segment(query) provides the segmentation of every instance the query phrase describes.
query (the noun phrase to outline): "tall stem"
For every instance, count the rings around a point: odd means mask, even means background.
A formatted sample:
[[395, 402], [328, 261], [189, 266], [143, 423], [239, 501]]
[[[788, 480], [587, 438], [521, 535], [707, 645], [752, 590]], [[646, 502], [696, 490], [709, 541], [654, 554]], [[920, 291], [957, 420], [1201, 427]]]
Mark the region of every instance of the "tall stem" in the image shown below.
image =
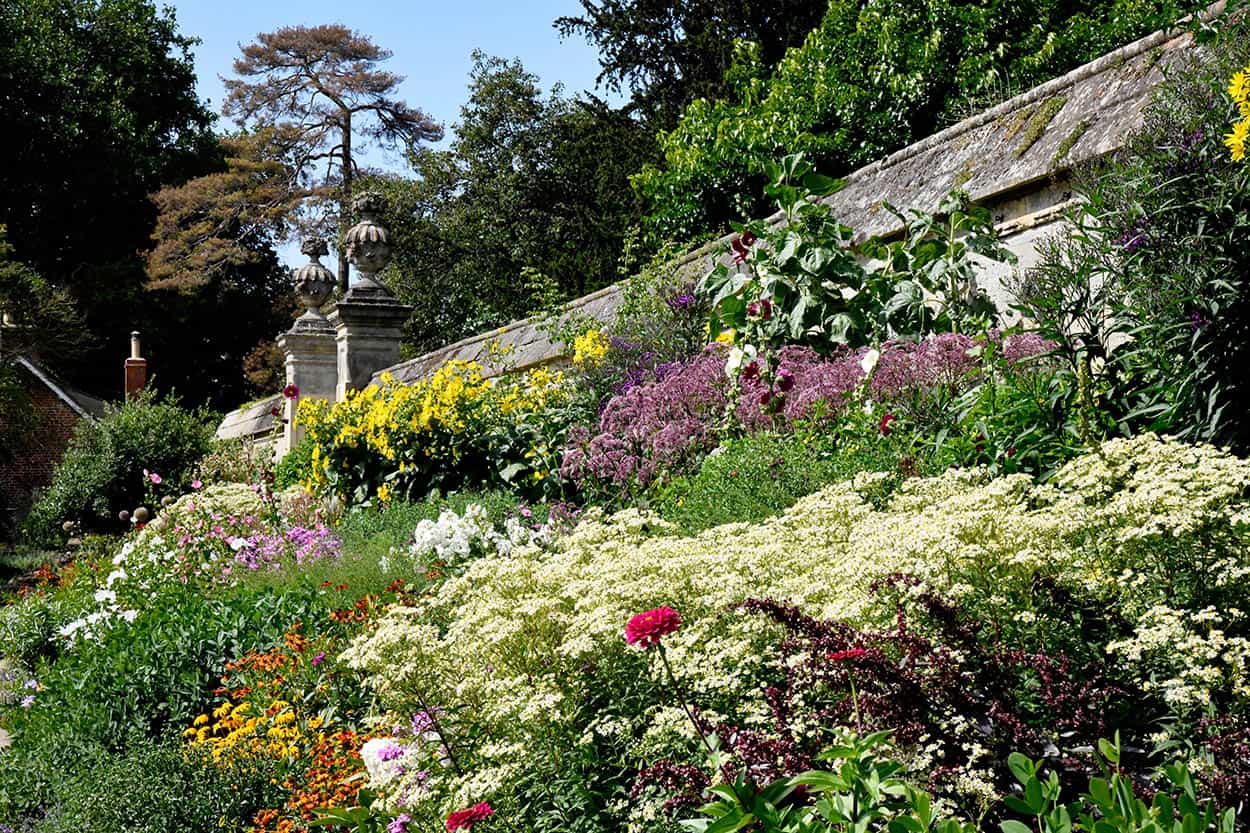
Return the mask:
[[657, 644], [662, 662], [672, 684], [677, 697], [709, 755], [714, 758], [715, 752], [695, 717], [692, 710], [672, 669], [662, 643]]

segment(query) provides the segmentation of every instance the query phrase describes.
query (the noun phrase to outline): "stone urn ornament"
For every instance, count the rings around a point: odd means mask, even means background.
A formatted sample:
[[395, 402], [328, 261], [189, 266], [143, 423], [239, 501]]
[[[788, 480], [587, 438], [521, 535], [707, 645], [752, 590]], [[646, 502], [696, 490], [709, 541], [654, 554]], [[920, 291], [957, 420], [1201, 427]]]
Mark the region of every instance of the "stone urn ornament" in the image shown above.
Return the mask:
[[389, 291], [375, 276], [390, 262], [391, 250], [387, 229], [377, 221], [383, 207], [381, 199], [376, 193], [366, 192], [354, 197], [352, 204], [353, 210], [361, 219], [346, 232], [345, 247], [349, 262], [355, 267], [360, 276], [352, 291], [380, 292], [390, 295]]
[[312, 238], [302, 241], [301, 252], [309, 257], [309, 262], [293, 271], [294, 288], [301, 303], [307, 308], [302, 318], [325, 320], [320, 308], [330, 296], [335, 286], [335, 276], [320, 261], [320, 257], [328, 255], [328, 246], [324, 238]]

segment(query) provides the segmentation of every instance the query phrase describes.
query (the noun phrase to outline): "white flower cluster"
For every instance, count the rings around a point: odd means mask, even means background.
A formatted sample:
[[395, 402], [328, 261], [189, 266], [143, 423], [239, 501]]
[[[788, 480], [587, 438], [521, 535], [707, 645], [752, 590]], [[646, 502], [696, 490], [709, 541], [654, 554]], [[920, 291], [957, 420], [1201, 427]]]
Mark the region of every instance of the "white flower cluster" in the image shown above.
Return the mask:
[[527, 525], [516, 517], [507, 518], [502, 530], [497, 530], [485, 509], [480, 504], [469, 504], [462, 515], [444, 508], [436, 521], [425, 519], [418, 522], [411, 542], [405, 552], [395, 548], [379, 563], [384, 572], [397, 572], [425, 567], [434, 560], [456, 565], [474, 555], [498, 554], [507, 555], [520, 546], [549, 543], [553, 535], [548, 525]]
[[[652, 741], [672, 736], [672, 712], [646, 708], [631, 714], [612, 699], [629, 617], [665, 604], [681, 612], [683, 626], [663, 642], [675, 673], [695, 700], [740, 703], [760, 721], [768, 714], [758, 692], [778, 630], [761, 617], [734, 614], [733, 606], [751, 597], [784, 600], [814, 616], [877, 625], [883, 612], [867, 589], [875, 581], [901, 571], [999, 621], [1027, 622], [1036, 579], [1049, 576], [1078, 586], [1140, 625], [1137, 640], [1113, 648], [1118, 655], [1142, 657], [1140, 680], [1152, 673], [1151, 658], [1171, 639], [1184, 639], [1188, 657], [1219, 669], [1218, 677], [1191, 670], [1177, 677], [1187, 688], [1171, 697], [1200, 703], [1202, 691], [1231, 682], [1244, 697], [1245, 644], [1219, 637], [1208, 612], [1190, 611], [1177, 624], [1150, 610], [1165, 603], [1182, 570], [1200, 570], [1210, 585], [1250, 567], [1250, 463], [1213, 449], [1146, 437], [1111, 442], [1070, 464], [1044, 487], [1021, 475], [991, 479], [985, 471], [951, 471], [937, 477], [907, 481], [884, 509], [866, 501], [853, 483], [839, 483], [801, 500], [786, 513], [758, 524], [730, 524], [684, 538], [655, 516], [634, 509], [609, 517], [591, 510], [576, 529], [544, 548], [524, 545], [485, 553], [416, 608], [395, 608], [344, 653], [345, 662], [364, 672], [383, 704], [402, 714], [421, 700], [470, 714], [484, 737], [517, 744], [517, 758], [506, 762], [483, 755], [464, 777], [445, 785], [450, 796], [466, 784], [499, 784], [502, 770], [533, 771], [543, 764], [544, 739], [557, 732], [573, 745], [589, 736], [588, 703], [609, 701], [631, 737]], [[482, 533], [483, 524], [453, 516], [427, 527], [421, 548], [458, 557]], [[987, 788], [971, 771], [960, 789], [978, 796]], [[1130, 571], [1131, 593], [1118, 579]], [[1229, 671], [1240, 662], [1241, 678]]]
[[114, 586], [126, 580], [128, 576], [124, 564], [133, 550], [133, 542], [127, 542], [113, 561], [115, 568], [107, 577], [104, 586], [97, 589], [92, 597], [97, 606], [96, 610], [65, 625], [58, 630], [59, 635], [67, 639], [72, 644], [81, 638], [97, 641], [119, 621], [132, 622], [138, 617], [138, 610], [120, 605]]

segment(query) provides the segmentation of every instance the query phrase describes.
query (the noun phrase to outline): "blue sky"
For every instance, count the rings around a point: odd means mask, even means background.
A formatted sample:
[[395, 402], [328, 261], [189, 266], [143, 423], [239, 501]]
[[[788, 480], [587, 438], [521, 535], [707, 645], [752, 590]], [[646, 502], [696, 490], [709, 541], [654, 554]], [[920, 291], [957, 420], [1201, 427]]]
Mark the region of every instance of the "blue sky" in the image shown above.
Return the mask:
[[[240, 44], [250, 43], [257, 34], [284, 26], [341, 23], [370, 36], [376, 44], [394, 52], [384, 67], [405, 77], [399, 96], [443, 123], [449, 132], [465, 99], [473, 49], [508, 58], [520, 58], [526, 69], [538, 75], [545, 90], [560, 81], [569, 93], [593, 88], [599, 69], [596, 50], [579, 35], [562, 40], [551, 24], [558, 16], [579, 14], [582, 8], [577, 0], [406, 0], [165, 0], [175, 11], [181, 32], [203, 40], [195, 50], [200, 95], [218, 112], [225, 93], [218, 76], [230, 77]], [[398, 160], [369, 157], [370, 164], [401, 168]]]

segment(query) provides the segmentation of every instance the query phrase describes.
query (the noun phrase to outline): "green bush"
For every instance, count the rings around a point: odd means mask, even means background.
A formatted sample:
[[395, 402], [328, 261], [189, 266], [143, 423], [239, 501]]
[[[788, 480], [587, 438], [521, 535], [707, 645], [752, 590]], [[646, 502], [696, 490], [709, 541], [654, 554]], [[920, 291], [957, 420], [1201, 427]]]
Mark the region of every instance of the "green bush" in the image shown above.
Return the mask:
[[739, 52], [744, 61], [729, 70], [738, 81], [733, 101], [693, 101], [674, 130], [662, 136], [663, 166], [647, 166], [632, 182], [648, 205], [648, 228], [662, 240], [689, 240], [724, 229], [729, 221], [759, 217], [769, 207], [758, 199], [765, 163], [790, 153], [805, 152], [820, 170], [839, 176], [934, 132], [941, 125], [1050, 78], [1175, 21], [1185, 12], [1208, 4], [1191, 0], [1040, 0], [1024, 3], [1013, 0], [892, 0], [870, 3], [833, 0], [823, 21], [800, 48], [789, 50], [770, 77], [745, 49]]
[[707, 458], [695, 474], [677, 479], [663, 490], [653, 507], [662, 517], [678, 526], [685, 534], [695, 534], [709, 528], [733, 522], [756, 522], [783, 512], [800, 499], [829, 484], [854, 477], [861, 472], [885, 472], [895, 474], [894, 483], [900, 482], [903, 474], [918, 474], [921, 463], [908, 451], [906, 441], [882, 438], [878, 441], [846, 445], [840, 450], [824, 439], [810, 435], [761, 433], [730, 441]]
[[[103, 419], [82, 421], [46, 492], [38, 499], [24, 525], [24, 534], [33, 541], [56, 541], [62, 522], [75, 521], [90, 529], [116, 528], [116, 512], [133, 509], [148, 496], [178, 495], [189, 488], [195, 464], [210, 450], [216, 419], [212, 413], [201, 408], [190, 410], [181, 406], [174, 394], [159, 400], [148, 392], [117, 407], [109, 407]], [[143, 476], [145, 469], [160, 476], [162, 482], [155, 484]]]
[[277, 761], [262, 759], [248, 762], [248, 766], [227, 763], [219, 764], [201, 754], [189, 753], [173, 742], [147, 746], [136, 746], [119, 755], [95, 749], [79, 758], [60, 786], [50, 815], [36, 828], [43, 833], [221, 833], [245, 830], [257, 810], [281, 804], [281, 792], [276, 775]]

